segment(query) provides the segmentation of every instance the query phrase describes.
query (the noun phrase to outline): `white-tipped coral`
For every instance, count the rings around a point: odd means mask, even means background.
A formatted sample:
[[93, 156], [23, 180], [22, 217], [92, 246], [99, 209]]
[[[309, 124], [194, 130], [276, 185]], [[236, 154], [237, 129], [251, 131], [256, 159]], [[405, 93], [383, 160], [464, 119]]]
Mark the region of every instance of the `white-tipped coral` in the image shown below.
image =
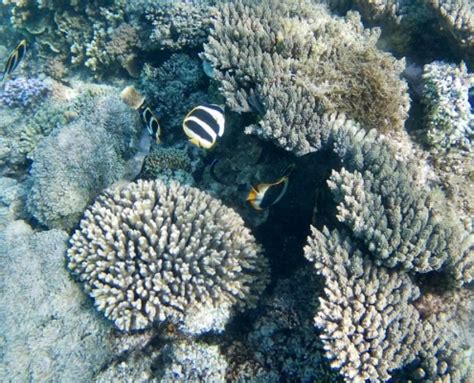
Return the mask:
[[420, 297], [420, 290], [410, 276], [402, 271], [379, 267], [361, 252], [357, 242], [335, 230], [331, 232], [325, 227], [321, 232], [313, 228], [305, 250], [306, 257], [315, 264], [316, 269], [325, 279], [324, 295], [320, 299], [320, 305], [314, 321], [321, 330], [321, 339], [332, 367], [338, 369], [346, 382], [374, 382], [387, 381], [392, 378], [396, 381], [407, 381], [411, 380], [427, 382], [469, 382], [472, 378], [469, 357], [463, 350], [466, 340], [459, 331], [464, 319], [455, 317], [460, 305], [450, 315], [443, 312], [451, 310], [456, 304], [444, 302], [454, 298], [466, 303], [471, 295], [467, 290], [460, 290], [437, 297], [426, 293]]
[[[72, 236], [67, 254], [69, 268], [84, 285], [86, 291], [94, 298], [96, 306], [120, 329], [126, 331], [148, 328], [155, 322], [168, 321], [178, 323], [184, 332], [197, 333], [212, 330], [221, 331], [234, 310], [252, 306], [267, 283], [267, 261], [261, 254], [261, 249], [238, 214], [207, 194], [194, 188], [173, 183], [167, 184], [157, 181], [139, 181], [130, 184], [119, 191], [105, 193], [86, 211], [79, 228]], [[202, 321], [204, 311], [213, 317]]]
[[325, 297], [320, 298], [320, 307], [314, 321], [322, 331], [321, 337], [328, 358], [332, 360], [331, 366], [338, 369], [347, 382], [384, 381], [390, 378], [390, 371], [412, 361], [415, 357], [414, 346], [418, 315], [415, 309], [410, 303], [419, 296], [419, 290], [406, 274], [392, 272], [384, 268], [378, 268], [370, 261], [364, 258], [353, 242], [335, 230], [331, 232], [325, 228], [322, 232], [312, 228], [312, 234], [308, 239], [309, 243], [305, 250], [305, 256], [314, 263], [316, 268], [325, 278]]

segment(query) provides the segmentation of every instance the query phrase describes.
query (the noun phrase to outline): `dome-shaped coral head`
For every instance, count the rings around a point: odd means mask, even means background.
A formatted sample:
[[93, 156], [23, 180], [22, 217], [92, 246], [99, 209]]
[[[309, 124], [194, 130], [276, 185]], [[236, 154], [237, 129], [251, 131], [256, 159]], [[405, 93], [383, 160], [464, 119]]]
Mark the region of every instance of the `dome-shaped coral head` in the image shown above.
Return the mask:
[[140, 181], [130, 184], [118, 191], [108, 191], [97, 199], [86, 211], [79, 227], [70, 239], [70, 246], [67, 252], [67, 266], [84, 285], [86, 291], [95, 301], [95, 306], [121, 330], [128, 331], [148, 328], [156, 322], [166, 321], [179, 324], [182, 331], [195, 334], [211, 330], [221, 331], [234, 311], [253, 306], [268, 281], [268, 264], [255, 240], [239, 215], [216, 199], [195, 188], [172, 182], [168, 184], [158, 181]]

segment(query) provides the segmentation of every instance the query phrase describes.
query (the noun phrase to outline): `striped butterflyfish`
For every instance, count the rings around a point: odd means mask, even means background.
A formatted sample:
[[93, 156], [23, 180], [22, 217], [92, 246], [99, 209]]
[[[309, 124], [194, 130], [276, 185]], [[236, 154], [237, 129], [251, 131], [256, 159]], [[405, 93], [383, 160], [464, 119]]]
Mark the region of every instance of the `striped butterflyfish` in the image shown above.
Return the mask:
[[203, 104], [192, 109], [186, 116], [183, 121], [183, 129], [190, 142], [199, 147], [207, 149], [211, 149], [216, 143], [218, 137], [222, 137], [224, 130], [225, 120], [223, 107], [213, 104]]
[[139, 108], [139, 112], [142, 120], [149, 133], [153, 139], [158, 143], [160, 142], [161, 127], [160, 126], [157, 118], [152, 111], [150, 107], [144, 104]]
[[161, 128], [159, 124], [158, 119], [153, 112], [151, 108], [146, 101], [144, 96], [139, 92], [132, 86], [127, 86], [121, 93], [121, 97], [122, 101], [126, 103], [130, 107], [138, 111], [141, 119], [147, 130], [153, 139], [159, 144], [160, 141]]
[[254, 187], [252, 187], [247, 197], [247, 201], [251, 204], [251, 206], [257, 210], [263, 210], [279, 202], [286, 192], [288, 185], [289, 180], [289, 176], [296, 166], [293, 164], [287, 168], [282, 176], [276, 181], [272, 183], [261, 183]]
[[2, 76], [2, 83], [4, 83], [8, 77], [17, 67], [26, 54], [26, 48], [27, 44], [26, 40], [21, 40], [20, 42], [10, 54], [6, 63], [4, 69]]

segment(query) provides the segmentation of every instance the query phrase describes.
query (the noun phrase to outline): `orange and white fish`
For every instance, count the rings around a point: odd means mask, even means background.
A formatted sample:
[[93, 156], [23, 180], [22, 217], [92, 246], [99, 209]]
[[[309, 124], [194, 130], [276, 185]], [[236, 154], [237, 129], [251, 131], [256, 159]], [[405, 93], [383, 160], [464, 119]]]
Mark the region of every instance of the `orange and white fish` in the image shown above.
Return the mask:
[[292, 163], [285, 171], [282, 177], [273, 183], [261, 183], [254, 187], [252, 187], [247, 197], [247, 201], [251, 204], [251, 206], [257, 210], [263, 210], [279, 202], [286, 192], [288, 185], [289, 180], [289, 176], [296, 166]]

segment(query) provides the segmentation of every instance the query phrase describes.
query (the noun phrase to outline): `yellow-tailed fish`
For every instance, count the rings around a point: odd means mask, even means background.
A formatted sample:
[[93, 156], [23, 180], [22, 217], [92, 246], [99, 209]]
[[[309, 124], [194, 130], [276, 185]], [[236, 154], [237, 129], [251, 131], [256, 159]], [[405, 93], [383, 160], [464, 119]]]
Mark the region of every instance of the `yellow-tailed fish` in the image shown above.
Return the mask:
[[17, 67], [26, 54], [26, 50], [27, 42], [26, 40], [21, 40], [20, 42], [10, 54], [5, 65], [3, 73], [1, 82], [4, 83], [9, 76]]
[[192, 109], [186, 116], [183, 121], [183, 130], [188, 137], [190, 142], [201, 148], [210, 149], [216, 144], [218, 137], [222, 137], [224, 132], [225, 122], [224, 110], [221, 106], [213, 104], [203, 104]]
[[296, 166], [292, 163], [285, 171], [283, 175], [276, 181], [272, 183], [261, 183], [254, 187], [252, 187], [247, 197], [247, 201], [251, 204], [251, 206], [257, 210], [263, 210], [279, 202], [286, 192], [288, 186], [289, 176]]

